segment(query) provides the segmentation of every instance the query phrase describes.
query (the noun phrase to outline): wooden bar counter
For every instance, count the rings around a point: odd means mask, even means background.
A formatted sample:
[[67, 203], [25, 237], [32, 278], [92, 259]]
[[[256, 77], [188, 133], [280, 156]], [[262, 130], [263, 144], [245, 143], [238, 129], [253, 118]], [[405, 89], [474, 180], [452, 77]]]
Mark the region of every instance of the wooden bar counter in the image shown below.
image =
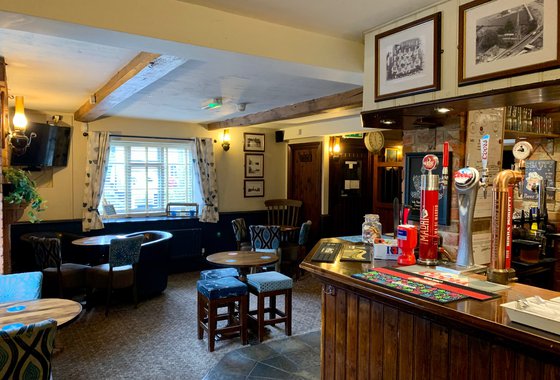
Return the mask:
[[[321, 373], [322, 379], [531, 379], [560, 379], [560, 336], [516, 323], [512, 323], [500, 304], [536, 295], [546, 299], [558, 297], [560, 293], [515, 283], [507, 290], [499, 292], [500, 298], [482, 302], [470, 299], [443, 304], [428, 301], [350, 277], [355, 273], [365, 272], [373, 266], [369, 263], [339, 262], [340, 254], [335, 262], [331, 264], [310, 261], [321, 242], [344, 242], [334, 238], [320, 240], [300, 266], [310, 272], [323, 283], [322, 300]], [[376, 261], [372, 264], [377, 267], [396, 266], [396, 261]]]

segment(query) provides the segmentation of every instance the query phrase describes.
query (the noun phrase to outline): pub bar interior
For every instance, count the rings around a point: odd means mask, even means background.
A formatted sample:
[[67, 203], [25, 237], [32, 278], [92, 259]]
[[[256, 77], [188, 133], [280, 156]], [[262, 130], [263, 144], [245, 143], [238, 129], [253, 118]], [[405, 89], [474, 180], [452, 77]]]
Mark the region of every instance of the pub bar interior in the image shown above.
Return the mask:
[[557, 0], [396, 0], [370, 1], [176, 0], [66, 1], [0, 0], [0, 116], [2, 163], [0, 265], [0, 379], [78, 379], [560, 379], [560, 151], [560, 8]]

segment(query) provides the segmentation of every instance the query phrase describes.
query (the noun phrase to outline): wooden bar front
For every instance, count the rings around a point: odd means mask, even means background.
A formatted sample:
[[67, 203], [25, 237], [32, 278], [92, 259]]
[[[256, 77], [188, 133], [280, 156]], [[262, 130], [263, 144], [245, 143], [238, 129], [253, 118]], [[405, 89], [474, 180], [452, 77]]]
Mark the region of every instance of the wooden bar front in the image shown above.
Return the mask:
[[[512, 284], [510, 289], [500, 292], [501, 298], [488, 301], [467, 300], [443, 304], [428, 301], [349, 277], [354, 273], [367, 271], [372, 264], [336, 261], [332, 264], [312, 262], [311, 258], [322, 241], [340, 241], [336, 239], [320, 240], [300, 266], [309, 271], [323, 283], [322, 312], [321, 377], [325, 379], [560, 379], [560, 336], [526, 326], [511, 322], [500, 304], [535, 295], [548, 299], [559, 296], [560, 293], [520, 284]], [[396, 262], [376, 260], [374, 266], [395, 266]]]

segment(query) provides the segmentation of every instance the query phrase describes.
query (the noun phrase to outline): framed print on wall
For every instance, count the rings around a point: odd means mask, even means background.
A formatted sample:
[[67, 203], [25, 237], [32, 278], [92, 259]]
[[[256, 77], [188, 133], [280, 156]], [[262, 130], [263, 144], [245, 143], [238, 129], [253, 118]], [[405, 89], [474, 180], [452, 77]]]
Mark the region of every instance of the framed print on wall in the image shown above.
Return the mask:
[[265, 152], [265, 134], [249, 133], [244, 133], [244, 151], [252, 151]]
[[558, 42], [558, 29], [559, 9], [557, 0], [476, 0], [459, 7], [459, 73], [458, 82], [460, 86], [548, 69], [559, 66], [560, 60]]
[[432, 91], [440, 90], [440, 51], [441, 29], [441, 12], [434, 14], [380, 34], [375, 36], [375, 101], [380, 101]]
[[250, 197], [264, 197], [264, 180], [244, 180], [244, 196], [245, 198]]
[[264, 154], [249, 154], [245, 153], [245, 177], [250, 178], [264, 178]]

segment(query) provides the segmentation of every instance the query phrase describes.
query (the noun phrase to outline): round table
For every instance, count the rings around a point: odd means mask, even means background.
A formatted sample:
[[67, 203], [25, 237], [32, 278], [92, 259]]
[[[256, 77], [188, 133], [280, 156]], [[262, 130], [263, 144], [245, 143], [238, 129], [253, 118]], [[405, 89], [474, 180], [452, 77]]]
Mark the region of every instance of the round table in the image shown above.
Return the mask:
[[86, 237], [78, 239], [72, 241], [72, 244], [82, 246], [101, 246], [110, 245], [110, 240], [117, 238], [121, 238], [126, 235], [100, 235], [98, 236]]
[[0, 304], [0, 329], [5, 329], [9, 324], [13, 327], [18, 327], [34, 323], [48, 319], [53, 319], [57, 321], [57, 326], [59, 327], [71, 321], [79, 315], [82, 310], [82, 305], [78, 302], [72, 300], [56, 298], [46, 298], [34, 300], [9, 302]]
[[238, 268], [240, 273], [239, 280], [246, 282], [246, 276], [252, 267], [260, 267], [275, 263], [280, 259], [273, 253], [249, 251], [224, 251], [226, 252], [221, 252], [210, 255], [206, 258], [208, 262], [221, 266]]

